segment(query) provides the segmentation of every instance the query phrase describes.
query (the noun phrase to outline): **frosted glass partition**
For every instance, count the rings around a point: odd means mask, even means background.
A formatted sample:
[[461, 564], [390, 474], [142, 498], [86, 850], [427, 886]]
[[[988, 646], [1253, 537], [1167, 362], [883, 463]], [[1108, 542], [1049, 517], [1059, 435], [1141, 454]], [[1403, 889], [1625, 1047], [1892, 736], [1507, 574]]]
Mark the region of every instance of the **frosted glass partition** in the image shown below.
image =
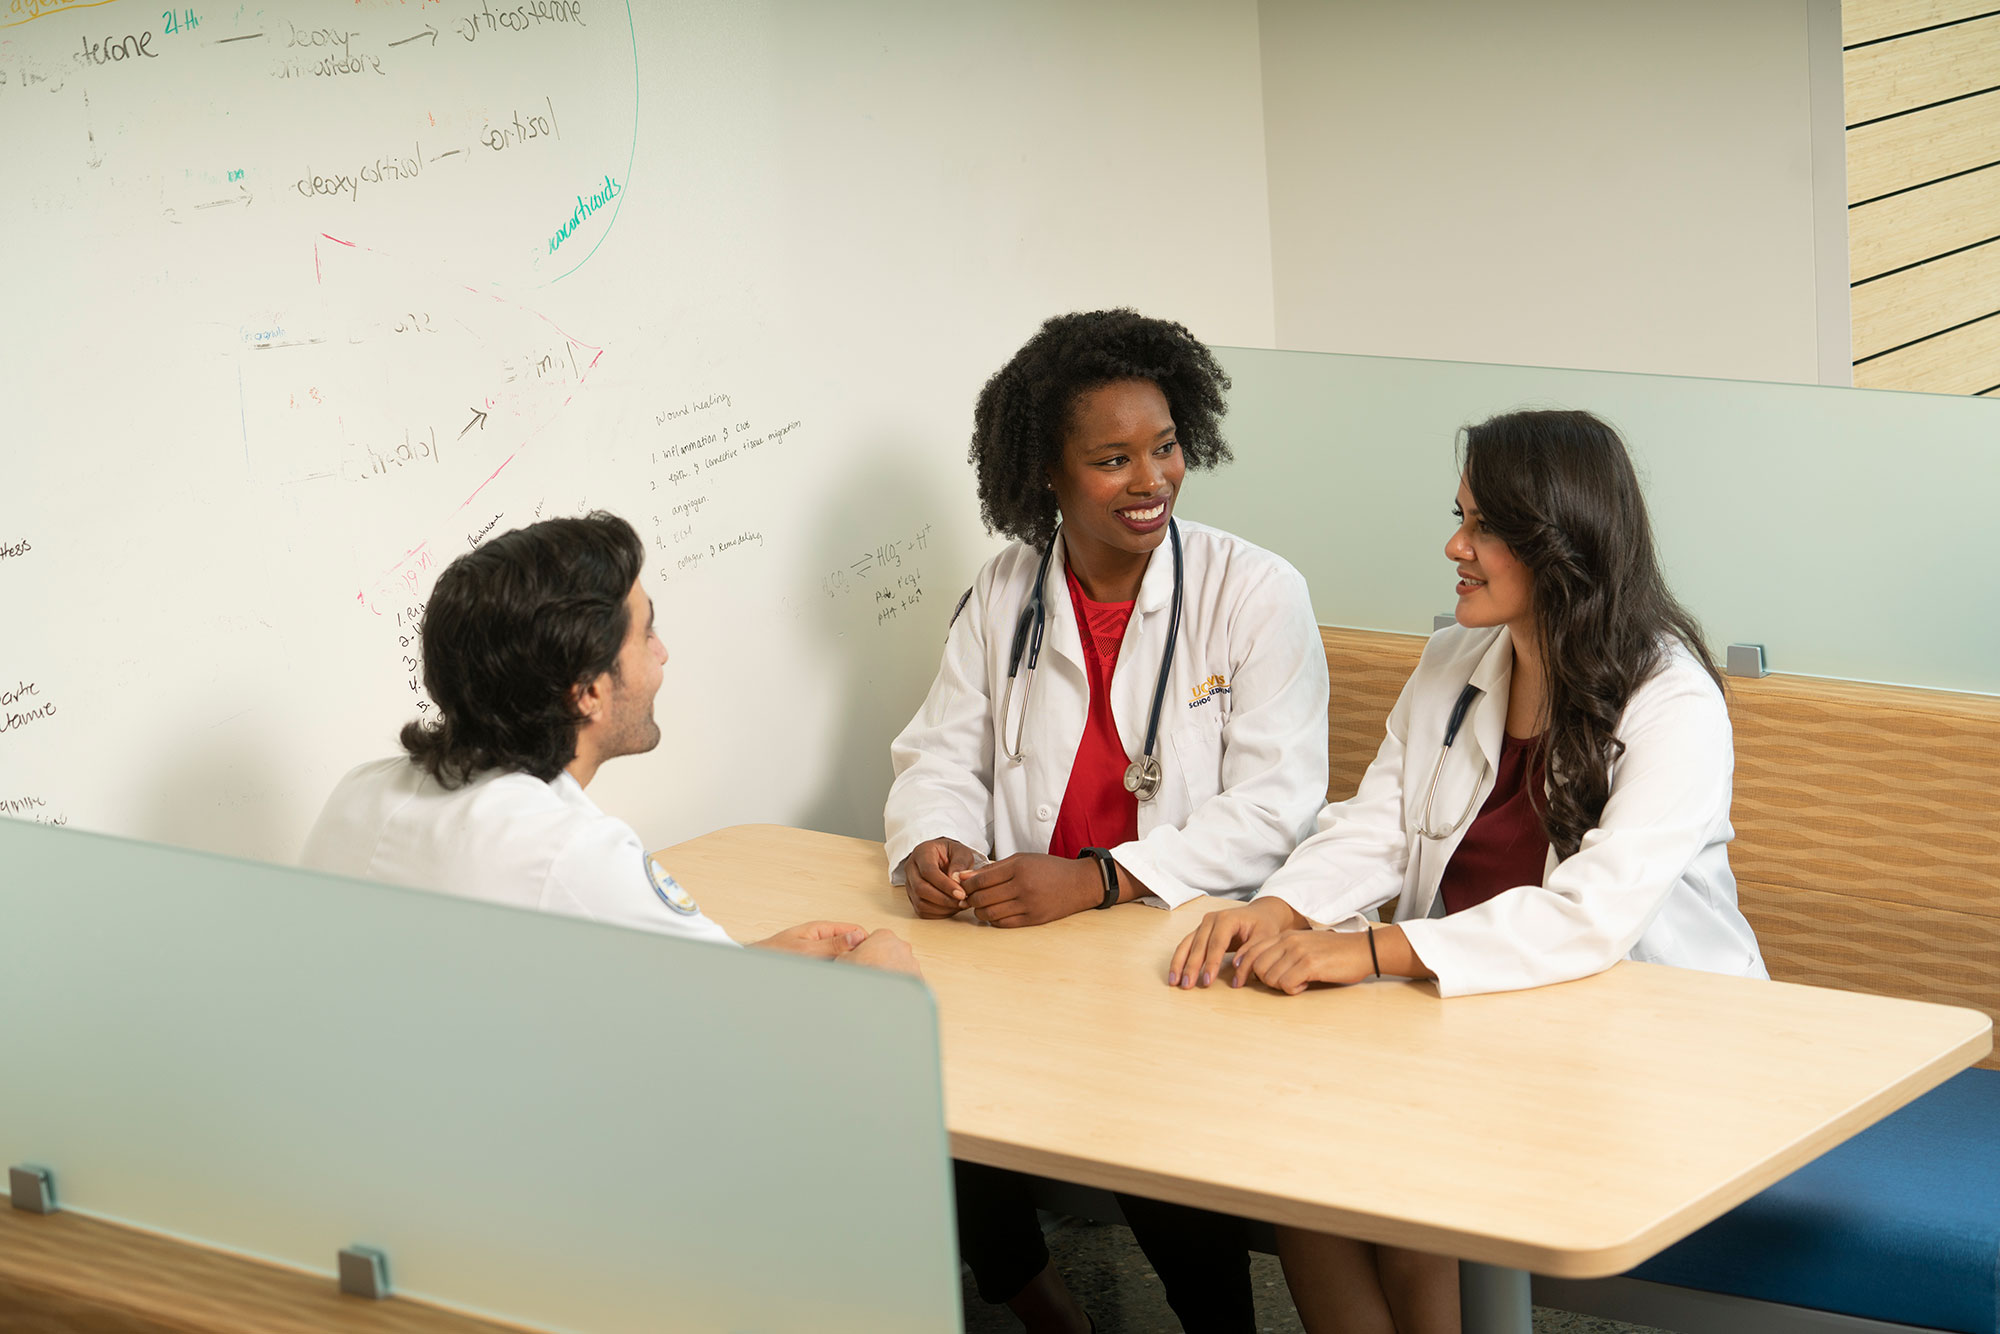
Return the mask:
[[602, 1331], [712, 1330], [937, 1331], [961, 1327], [935, 1012], [928, 989], [907, 977], [722, 947], [68, 830], [0, 819], [0, 1158], [52, 1168], [63, 1206], [331, 1275], [339, 1249], [357, 1242], [386, 1250], [398, 1292], [543, 1329]]
[[1235, 383], [1227, 429], [1238, 459], [1215, 474], [1191, 476], [1182, 510], [1283, 553], [1305, 573], [1322, 623], [1421, 633], [1454, 604], [1444, 547], [1456, 481], [1455, 436], [1459, 426], [1519, 407], [1584, 407], [1612, 421], [1628, 439], [1644, 480], [1668, 576], [1718, 649], [1731, 642], [1763, 643], [1773, 671], [2000, 694], [2000, 597], [1994, 593], [1994, 535], [2000, 532], [2000, 400], [1896, 392], [1309, 353], [1217, 348]]

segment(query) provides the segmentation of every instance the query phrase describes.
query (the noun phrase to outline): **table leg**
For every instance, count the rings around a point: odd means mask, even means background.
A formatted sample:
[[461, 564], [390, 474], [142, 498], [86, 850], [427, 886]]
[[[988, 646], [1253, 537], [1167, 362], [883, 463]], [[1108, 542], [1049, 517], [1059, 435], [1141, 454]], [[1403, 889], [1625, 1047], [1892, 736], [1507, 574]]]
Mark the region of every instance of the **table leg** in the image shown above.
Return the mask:
[[1462, 1260], [1459, 1266], [1462, 1334], [1532, 1334], [1530, 1275], [1524, 1271]]

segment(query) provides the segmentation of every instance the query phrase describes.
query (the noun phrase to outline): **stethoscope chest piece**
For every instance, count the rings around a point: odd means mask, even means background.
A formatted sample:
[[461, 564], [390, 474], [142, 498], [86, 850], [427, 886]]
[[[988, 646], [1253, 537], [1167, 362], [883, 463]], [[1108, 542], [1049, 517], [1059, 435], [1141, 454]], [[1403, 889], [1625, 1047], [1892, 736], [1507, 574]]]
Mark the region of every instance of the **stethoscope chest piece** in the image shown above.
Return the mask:
[[1159, 790], [1163, 776], [1163, 767], [1153, 754], [1146, 754], [1128, 765], [1123, 778], [1123, 787], [1141, 802], [1152, 800]]

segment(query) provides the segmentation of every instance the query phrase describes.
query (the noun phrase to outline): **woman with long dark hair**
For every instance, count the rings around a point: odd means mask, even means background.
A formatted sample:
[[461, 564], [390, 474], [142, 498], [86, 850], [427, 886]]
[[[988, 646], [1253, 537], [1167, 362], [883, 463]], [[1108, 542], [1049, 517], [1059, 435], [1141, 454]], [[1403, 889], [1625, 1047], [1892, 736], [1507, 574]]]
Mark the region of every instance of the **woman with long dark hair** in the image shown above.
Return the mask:
[[[1260, 982], [1291, 996], [1316, 983], [1352, 983], [1383, 975], [1435, 980], [1440, 997], [1532, 987], [1586, 976], [1627, 958], [1756, 977], [1766, 975], [1754, 934], [1740, 912], [1727, 856], [1734, 742], [1720, 678], [1695, 623], [1664, 584], [1637, 478], [1618, 434], [1585, 411], [1530, 411], [1499, 416], [1465, 431], [1456, 528], [1444, 550], [1458, 573], [1456, 623], [1434, 635], [1388, 719], [1385, 740], [1352, 799], [1325, 807], [1311, 836], [1245, 907], [1209, 914], [1172, 956], [1169, 985]], [[1457, 1329], [1456, 1270], [1450, 1259], [1280, 1228], [1280, 1254], [1308, 1330], [1432, 1333]], [[1395, 898], [1394, 924], [1376, 926], [1364, 914]]]

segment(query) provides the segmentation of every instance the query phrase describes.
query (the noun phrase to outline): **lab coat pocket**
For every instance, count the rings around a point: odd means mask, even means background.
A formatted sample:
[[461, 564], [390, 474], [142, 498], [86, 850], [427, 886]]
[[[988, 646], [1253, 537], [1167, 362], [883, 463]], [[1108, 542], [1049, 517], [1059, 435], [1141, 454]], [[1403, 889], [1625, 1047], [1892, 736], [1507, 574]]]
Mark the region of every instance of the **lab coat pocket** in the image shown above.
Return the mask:
[[1221, 767], [1222, 759], [1221, 731], [1219, 725], [1204, 725], [1201, 720], [1189, 719], [1171, 733], [1176, 764], [1186, 791], [1190, 812], [1204, 801], [1219, 794], [1223, 787]]

